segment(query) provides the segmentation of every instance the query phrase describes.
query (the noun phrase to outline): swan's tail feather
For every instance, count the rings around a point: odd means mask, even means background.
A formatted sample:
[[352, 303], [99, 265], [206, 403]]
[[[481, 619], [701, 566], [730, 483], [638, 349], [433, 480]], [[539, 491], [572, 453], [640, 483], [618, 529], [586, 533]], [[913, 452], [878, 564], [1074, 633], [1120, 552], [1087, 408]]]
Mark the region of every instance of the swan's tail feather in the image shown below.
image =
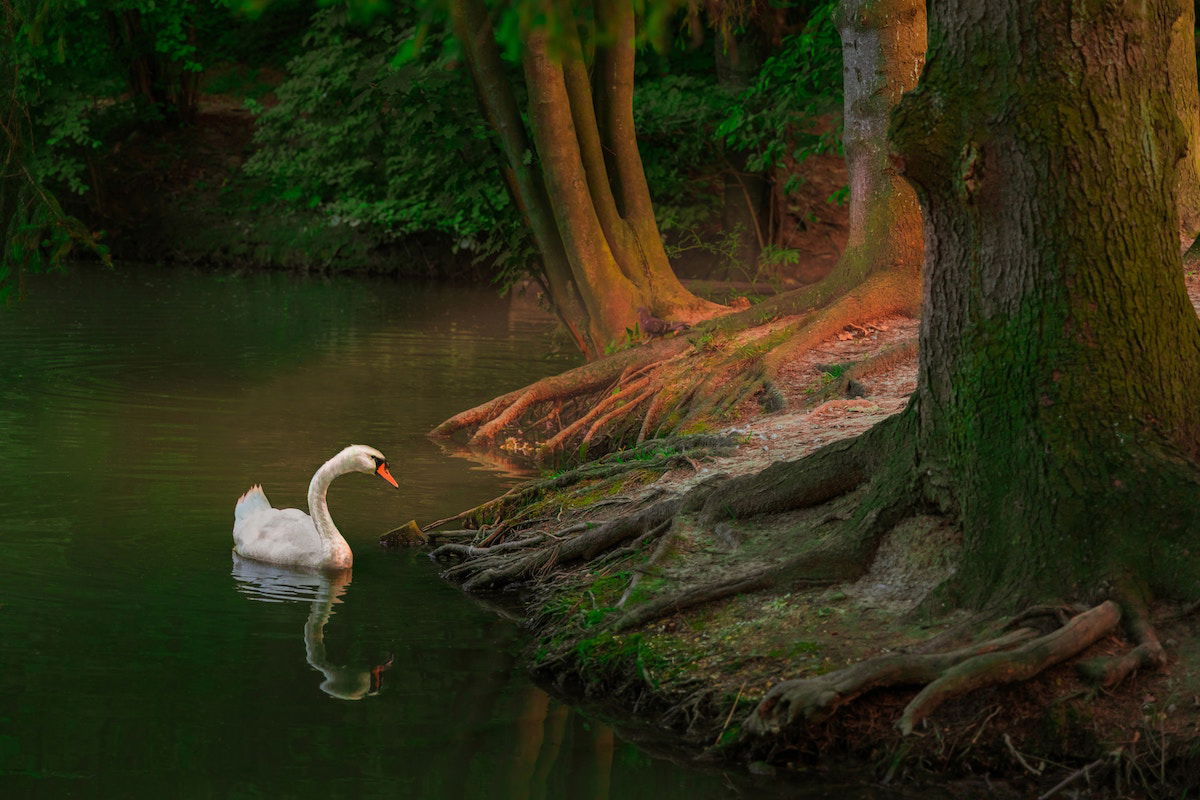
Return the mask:
[[235, 522], [263, 510], [269, 510], [271, 506], [261, 486], [255, 485], [240, 497], [235, 506]]

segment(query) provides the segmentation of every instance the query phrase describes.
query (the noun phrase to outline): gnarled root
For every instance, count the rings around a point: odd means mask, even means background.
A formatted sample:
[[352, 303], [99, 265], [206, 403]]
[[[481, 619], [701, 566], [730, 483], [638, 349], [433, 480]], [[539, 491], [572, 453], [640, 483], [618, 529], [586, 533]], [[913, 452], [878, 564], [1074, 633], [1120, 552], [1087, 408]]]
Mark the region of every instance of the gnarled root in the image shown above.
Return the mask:
[[680, 466], [687, 466], [705, 458], [725, 452], [736, 443], [731, 437], [705, 434], [654, 440], [627, 450], [611, 454], [556, 476], [515, 487], [499, 497], [449, 517], [437, 520], [424, 526], [422, 530], [427, 532], [450, 522], [469, 520], [505, 520], [510, 527], [514, 521], [509, 516], [546, 493], [563, 489], [583, 482], [613, 478], [633, 470], [665, 470]]
[[[834, 443], [797, 462], [777, 463], [757, 475], [730, 479], [713, 488], [701, 506], [700, 522], [711, 529], [727, 527], [719, 521], [810, 508], [848, 495], [848, 517], [833, 514], [832, 519], [842, 523], [823, 536], [813, 530], [811, 538], [796, 554], [769, 564], [752, 564], [724, 577], [660, 595], [623, 613], [609, 624], [616, 631], [628, 630], [688, 608], [739, 594], [775, 586], [818, 586], [857, 577], [865, 568], [881, 536], [912, 511], [913, 498], [899, 487], [890, 469], [876, 472], [867, 486], [869, 458], [863, 454], [875, 445], [872, 436], [864, 435], [851, 440]], [[736, 531], [727, 530], [719, 538], [739, 537]], [[862, 486], [858, 495], [848, 494]]]
[[759, 473], [733, 479], [709, 497], [702, 512], [703, 519], [710, 524], [725, 519], [742, 519], [756, 515], [779, 513], [794, 509], [812, 507], [849, 493], [869, 480], [881, 486], [888, 485], [890, 495], [896, 493], [901, 476], [883, 464], [884, 455], [903, 472], [913, 460], [909, 457], [914, 440], [909, 419], [912, 415], [906, 412], [887, 419], [856, 438], [834, 442], [797, 461], [774, 463]]
[[1067, 625], [1011, 651], [981, 655], [963, 662], [951, 668], [924, 688], [907, 706], [897, 724], [905, 735], [945, 701], [985, 686], [1014, 682], [1029, 679], [1051, 666], [1072, 657], [1115, 629], [1120, 620], [1121, 608], [1111, 600], [1105, 602], [1071, 619]]
[[813, 723], [826, 719], [839, 708], [871, 690], [884, 687], [927, 683], [936, 679], [951, 667], [978, 655], [1006, 649], [1037, 636], [1033, 629], [1021, 628], [994, 639], [948, 652], [928, 654], [901, 654], [884, 656], [860, 662], [849, 667], [812, 678], [785, 681], [772, 687], [746, 721], [746, 732], [755, 735], [773, 734], [798, 721]]
[[1033, 628], [1018, 628], [992, 640], [943, 653], [890, 655], [871, 659], [819, 677], [787, 681], [772, 688], [745, 722], [745, 730], [752, 735], [773, 734], [798, 721], [817, 722], [826, 718], [838, 708], [875, 688], [926, 683], [905, 709], [897, 725], [905, 735], [944, 702], [983, 687], [1029, 679], [1049, 667], [1074, 656], [1116, 628], [1121, 616], [1120, 606], [1110, 600], [1071, 618], [1067, 624], [1041, 637]]
[[[868, 274], [859, 286], [847, 286], [850, 275], [767, 301], [754, 309], [713, 320], [683, 336], [657, 339], [537, 382], [460, 413], [438, 425], [430, 434], [443, 437], [468, 430], [472, 445], [488, 444], [506, 432], [544, 457], [602, 441], [606, 447], [616, 447], [738, 413], [752, 396], [771, 384], [778, 369], [791, 361], [794, 354], [832, 337], [848, 325], [876, 316], [912, 312], [919, 304], [919, 282], [915, 270], [882, 270]], [[762, 327], [782, 315], [788, 323]]]
[[609, 549], [639, 536], [671, 520], [682, 499], [674, 498], [653, 505], [640, 512], [596, 526], [546, 548], [541, 548], [531, 553], [515, 556], [502, 552], [484, 555], [467, 562], [448, 572], [445, 577], [463, 581], [463, 588], [469, 591], [480, 591], [500, 588], [506, 585], [523, 580], [559, 565], [569, 565], [581, 560], [586, 561]]
[[1147, 606], [1138, 598], [1131, 597], [1122, 604], [1125, 615], [1125, 628], [1136, 646], [1129, 651], [1114, 658], [1102, 658], [1080, 663], [1079, 668], [1082, 675], [1106, 689], [1114, 688], [1134, 672], [1142, 668], [1162, 668], [1166, 663], [1165, 652], [1150, 621]]
[[434, 436], [449, 436], [461, 430], [475, 428], [472, 439], [492, 439], [505, 427], [513, 422], [526, 411], [549, 402], [559, 402], [598, 391], [647, 366], [662, 361], [687, 349], [687, 340], [676, 338], [655, 340], [641, 347], [631, 349], [542, 380], [522, 389], [507, 393], [485, 403], [457, 414], [441, 423], [430, 434]]

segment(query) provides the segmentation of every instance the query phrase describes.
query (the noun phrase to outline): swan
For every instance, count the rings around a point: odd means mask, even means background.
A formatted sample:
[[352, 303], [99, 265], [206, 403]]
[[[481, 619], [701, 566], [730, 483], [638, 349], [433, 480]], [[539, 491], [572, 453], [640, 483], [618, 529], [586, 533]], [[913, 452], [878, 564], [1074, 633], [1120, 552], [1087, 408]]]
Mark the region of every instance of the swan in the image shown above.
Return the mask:
[[386, 458], [376, 449], [363, 445], [350, 445], [330, 459], [317, 470], [310, 483], [307, 496], [310, 515], [294, 508], [278, 509], [272, 507], [259, 484], [252, 487], [236, 502], [233, 533], [234, 551], [242, 557], [275, 564], [320, 569], [349, 569], [352, 565], [353, 557], [351, 549], [334, 524], [327, 508], [326, 493], [330, 483], [338, 476], [352, 472], [375, 473], [398, 489], [398, 484], [389, 471]]

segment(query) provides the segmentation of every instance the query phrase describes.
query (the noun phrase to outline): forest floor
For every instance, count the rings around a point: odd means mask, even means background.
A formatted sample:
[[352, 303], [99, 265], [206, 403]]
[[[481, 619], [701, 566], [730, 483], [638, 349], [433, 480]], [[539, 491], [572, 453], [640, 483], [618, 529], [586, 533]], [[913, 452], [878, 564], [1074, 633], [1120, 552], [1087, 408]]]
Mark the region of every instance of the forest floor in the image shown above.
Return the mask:
[[[595, 704], [630, 736], [661, 739], [664, 730], [701, 759], [748, 761], [757, 772], [800, 770], [848, 762], [867, 766], [863, 780], [883, 782], [953, 776], [963, 797], [1177, 797], [1200, 788], [1200, 614], [1158, 606], [1154, 618], [1169, 661], [1165, 669], [1136, 674], [1109, 692], [1082, 681], [1076, 661], [1119, 653], [1129, 644], [1116, 634], [1100, 639], [1077, 659], [1049, 668], [1029, 681], [985, 688], [947, 703], [907, 737], [894, 725], [916, 689], [880, 688], [823, 720], [786, 727], [780, 735], [762, 740], [742, 734], [742, 723], [772, 685], [786, 679], [818, 676], [884, 653], [929, 652], [995, 637], [1002, 625], [962, 611], [934, 617], [920, 601], [950, 573], [961, 535], [935, 517], [915, 517], [900, 524], [884, 539], [865, 574], [846, 583], [817, 582], [742, 593], [627, 628], [610, 624], [628, 600], [687, 582], [788, 546], [788, 528], [776, 523], [751, 531], [746, 541], [725, 542], [693, 526], [675, 530], [649, 557], [633, 548], [571, 564], [549, 564], [520, 585], [519, 600], [535, 637], [529, 660], [536, 676], [586, 704]], [[890, 316], [849, 328], [787, 367], [776, 384], [787, 401], [785, 411], [763, 415], [755, 403], [705, 447], [611, 477], [588, 478], [534, 495], [545, 535], [566, 540], [572, 533], [678, 495], [714, 476], [754, 473], [777, 461], [791, 461], [829, 443], [861, 433], [904, 407], [916, 384], [916, 320]], [[884, 351], [895, 354], [856, 376], [855, 396], [829, 396], [831, 365], [862, 361]], [[481, 533], [432, 534], [435, 541], [482, 541]], [[1192, 303], [1200, 309], [1200, 279], [1194, 273], [1186, 280]], [[791, 512], [798, 520], [819, 510]]]

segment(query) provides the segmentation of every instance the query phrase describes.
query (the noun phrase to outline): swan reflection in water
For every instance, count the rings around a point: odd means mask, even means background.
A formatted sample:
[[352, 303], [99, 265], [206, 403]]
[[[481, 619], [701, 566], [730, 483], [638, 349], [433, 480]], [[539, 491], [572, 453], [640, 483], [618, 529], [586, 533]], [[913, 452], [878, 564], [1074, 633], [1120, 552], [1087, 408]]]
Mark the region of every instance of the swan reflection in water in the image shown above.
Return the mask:
[[345, 700], [358, 700], [380, 692], [384, 672], [393, 664], [391, 655], [385, 663], [368, 668], [352, 668], [331, 663], [326, 654], [324, 628], [332, 613], [332, 606], [340, 601], [352, 579], [350, 569], [332, 573], [308, 572], [241, 558], [235, 553], [233, 557], [232, 575], [237, 582], [236, 589], [250, 599], [266, 602], [296, 602], [311, 601], [310, 611], [304, 626], [304, 640], [307, 663], [325, 676], [319, 688], [330, 696]]

